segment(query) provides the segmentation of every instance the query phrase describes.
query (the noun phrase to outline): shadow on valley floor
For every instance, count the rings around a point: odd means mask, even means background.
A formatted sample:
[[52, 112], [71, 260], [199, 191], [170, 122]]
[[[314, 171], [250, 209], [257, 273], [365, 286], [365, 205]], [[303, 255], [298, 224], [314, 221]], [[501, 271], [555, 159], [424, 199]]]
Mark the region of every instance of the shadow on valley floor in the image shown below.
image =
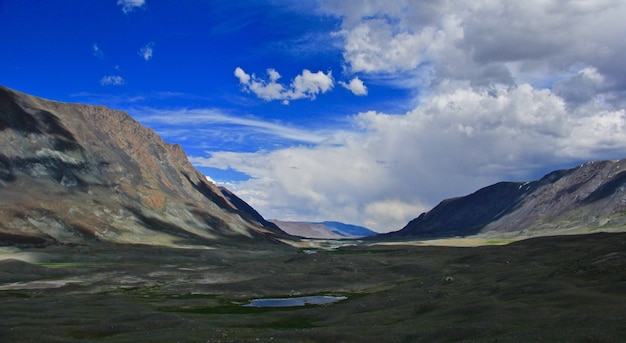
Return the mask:
[[[277, 342], [502, 342], [549, 341], [626, 342], [626, 233], [536, 238], [505, 245], [466, 248], [413, 246], [356, 246], [327, 251], [249, 248], [202, 250], [96, 244], [72, 247], [52, 246], [41, 249], [4, 249], [4, 255], [15, 258], [0, 261], [0, 342], [140, 341]], [[252, 298], [327, 295], [348, 297], [334, 304], [281, 308], [244, 307]]]

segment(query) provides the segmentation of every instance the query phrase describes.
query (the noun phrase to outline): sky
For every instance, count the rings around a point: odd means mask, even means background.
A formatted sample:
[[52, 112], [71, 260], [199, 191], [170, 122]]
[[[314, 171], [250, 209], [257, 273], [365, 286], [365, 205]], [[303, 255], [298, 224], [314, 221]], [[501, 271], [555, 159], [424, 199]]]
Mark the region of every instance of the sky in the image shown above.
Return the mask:
[[589, 160], [626, 158], [626, 0], [361, 0], [174, 1], [170, 0], [0, 0], [0, 84], [20, 91], [53, 100], [106, 106], [124, 111], [168, 141], [182, 146], [194, 166], [216, 183], [230, 189], [269, 219], [304, 221], [340, 221], [384, 232], [399, 230], [412, 219], [446, 198], [466, 195], [495, 182], [534, 180], [553, 170], [572, 167]]

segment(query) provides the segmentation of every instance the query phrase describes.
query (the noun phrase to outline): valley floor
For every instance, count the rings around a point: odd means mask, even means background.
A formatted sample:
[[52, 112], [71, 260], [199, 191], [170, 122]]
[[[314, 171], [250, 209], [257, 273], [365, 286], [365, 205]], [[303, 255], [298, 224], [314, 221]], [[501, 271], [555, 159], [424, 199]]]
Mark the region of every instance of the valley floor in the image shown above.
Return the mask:
[[[251, 247], [203, 250], [103, 245], [27, 249], [3, 248], [0, 255], [0, 289], [0, 342], [142, 341], [159, 342], [455, 342], [535, 342], [540, 341], [611, 342], [626, 341], [626, 233], [597, 234], [534, 238], [500, 246], [450, 247], [398, 245], [350, 246], [328, 250]], [[283, 308], [258, 308], [240, 306], [255, 298], [299, 296], [304, 295], [334, 295], [348, 298], [333, 304]]]

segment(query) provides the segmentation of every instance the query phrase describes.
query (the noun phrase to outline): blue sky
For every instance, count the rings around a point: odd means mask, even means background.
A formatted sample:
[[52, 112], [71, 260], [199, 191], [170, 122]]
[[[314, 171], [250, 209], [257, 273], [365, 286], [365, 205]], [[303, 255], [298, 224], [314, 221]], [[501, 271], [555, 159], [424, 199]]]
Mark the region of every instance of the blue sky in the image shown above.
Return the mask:
[[570, 167], [587, 160], [625, 158], [626, 145], [626, 42], [626, 3], [620, 0], [578, 1], [390, 1], [270, 0], [262, 1], [68, 0], [56, 2], [0, 0], [0, 20], [5, 28], [0, 36], [0, 85], [54, 100], [102, 105], [123, 110], [170, 142], [181, 144], [193, 164], [218, 184], [227, 186], [268, 218], [317, 221], [332, 220], [364, 225], [380, 232], [396, 230], [443, 199], [466, 194], [496, 181], [528, 181], [556, 168]]

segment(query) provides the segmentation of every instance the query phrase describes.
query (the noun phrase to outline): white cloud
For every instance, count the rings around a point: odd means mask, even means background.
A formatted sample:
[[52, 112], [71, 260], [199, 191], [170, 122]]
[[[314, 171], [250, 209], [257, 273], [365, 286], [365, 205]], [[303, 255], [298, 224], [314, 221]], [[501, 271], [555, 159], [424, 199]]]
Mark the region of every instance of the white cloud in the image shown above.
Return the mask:
[[372, 19], [363, 22], [351, 29], [342, 31], [341, 35], [345, 37], [344, 57], [350, 64], [351, 69], [356, 72], [391, 72], [414, 69], [422, 62], [424, 50], [431, 44], [435, 37], [435, 31], [431, 29], [426, 29], [416, 34], [407, 32], [394, 33], [392, 25], [383, 19]]
[[[418, 214], [426, 211], [430, 208], [419, 202], [413, 203], [409, 203], [402, 201], [393, 199], [391, 200], [372, 201], [364, 206], [364, 217], [369, 218], [362, 223], [367, 227], [371, 227], [380, 229], [385, 225], [389, 225], [390, 222], [398, 225], [395, 229], [399, 229], [408, 221], [407, 218], [414, 218]], [[386, 227], [384, 231], [393, 230], [394, 228]]]
[[235, 70], [234, 74], [239, 80], [242, 84], [246, 85], [250, 82], [251, 76], [243, 71], [244, 70], [239, 67], [238, 66]]
[[[591, 66], [610, 83], [619, 83], [623, 89], [626, 85], [621, 60], [626, 53], [626, 48], [621, 35], [626, 31], [626, 3], [620, 0], [556, 2], [552, 1], [434, 1], [416, 3], [409, 1], [386, 1], [340, 2], [321, 0], [321, 11], [342, 18], [342, 28], [337, 34], [343, 38], [343, 56], [350, 71], [376, 74], [383, 73], [403, 77], [407, 71], [432, 68], [433, 73], [424, 73], [434, 84], [445, 79], [469, 80], [474, 87], [500, 83], [511, 85], [529, 82], [535, 87], [544, 87], [561, 78], [577, 65]], [[542, 80], [532, 80], [529, 76], [542, 73]], [[408, 88], [416, 83], [409, 81]]]
[[[327, 132], [296, 128], [285, 125], [265, 121], [251, 117], [242, 117], [228, 114], [218, 109], [166, 109], [144, 108], [134, 108], [129, 110], [137, 120], [146, 125], [152, 127], [164, 125], [171, 129], [173, 127], [181, 127], [187, 130], [200, 129], [204, 127], [211, 127], [221, 125], [229, 125], [229, 134], [233, 134], [239, 132], [247, 138], [254, 134], [262, 134], [266, 137], [271, 137], [278, 138], [300, 143], [319, 144], [333, 140]], [[194, 123], [194, 128], [189, 128], [189, 122]], [[235, 128], [240, 127], [239, 131]]]
[[297, 220], [336, 220], [365, 225], [379, 231], [397, 230], [426, 210], [445, 198], [467, 194], [492, 183], [505, 180], [523, 181], [568, 162], [586, 159], [614, 158], [626, 149], [626, 114], [624, 110], [608, 110], [600, 103], [585, 105], [570, 113], [565, 101], [548, 90], [538, 90], [527, 84], [514, 87], [501, 87], [479, 90], [472, 88], [469, 82], [454, 82], [441, 86], [412, 111], [401, 115], [365, 111], [354, 118], [355, 131], [336, 132], [334, 143], [247, 153], [213, 152], [207, 157], [191, 158], [196, 165], [238, 170], [252, 176], [250, 180], [228, 186], [265, 216]]
[[125, 84], [126, 82], [121, 76], [117, 75], [106, 75], [100, 80], [100, 84], [104, 86], [108, 85], [112, 85], [117, 86]]
[[145, 6], [145, 0], [118, 0], [117, 3], [118, 6], [121, 6], [122, 10], [125, 14], [132, 12], [139, 8], [141, 8]]
[[296, 76], [290, 85], [286, 87], [277, 82], [282, 76], [274, 69], [267, 69], [268, 80], [264, 80], [258, 77], [254, 74], [247, 74], [242, 68], [238, 67], [234, 70], [234, 74], [239, 80], [245, 91], [254, 93], [258, 97], [266, 101], [279, 100], [286, 104], [292, 100], [306, 98], [314, 100], [318, 94], [325, 93], [334, 87], [334, 83], [331, 72], [324, 73], [320, 71], [313, 73], [305, 68], [300, 75]]
[[[626, 71], [623, 61], [626, 51], [623, 35], [626, 30], [626, 2], [619, 0], [582, 1], [409, 1], [364, 0], [359, 2], [320, 0], [320, 12], [338, 17], [343, 23], [335, 36], [342, 39], [343, 57], [347, 73], [356, 73], [408, 89], [416, 96], [413, 109], [404, 113], [364, 112], [352, 117], [355, 129], [330, 133], [332, 144], [320, 143], [247, 153], [216, 151], [192, 159], [196, 165], [235, 169], [251, 176], [251, 180], [227, 185], [265, 216], [291, 220], [335, 220], [364, 225], [380, 231], [396, 230], [445, 198], [467, 194], [492, 183], [506, 180], [523, 181], [533, 179], [551, 170], [586, 160], [623, 158], [626, 146]], [[296, 92], [294, 84], [283, 85], [277, 72], [269, 69], [267, 79], [260, 79], [237, 68], [235, 73], [246, 90], [265, 100], [290, 100], [288, 95]], [[317, 89], [320, 94], [323, 88], [304, 83], [301, 89]], [[347, 89], [356, 89], [351, 83], [340, 82]]]
[[292, 99], [307, 98], [315, 99], [315, 96], [319, 93], [324, 93], [333, 88], [334, 84], [332, 76], [330, 71], [326, 74], [320, 71], [313, 73], [306, 69], [304, 69], [301, 75], [296, 76], [292, 84], [293, 91], [291, 93]]
[[149, 61], [153, 56], [154, 43], [152, 42], [149, 43], [142, 47], [140, 49], [138, 52], [139, 56], [141, 56], [145, 61]]
[[100, 59], [102, 59], [104, 58], [104, 54], [100, 47], [95, 43], [93, 44], [92, 45], [92, 51], [94, 56]]
[[348, 83], [346, 83], [342, 81], [339, 82], [343, 87], [349, 90], [355, 95], [359, 96], [363, 96], [368, 94], [368, 90], [366, 86], [364, 85], [363, 81], [358, 78], [359, 77], [355, 77]]

